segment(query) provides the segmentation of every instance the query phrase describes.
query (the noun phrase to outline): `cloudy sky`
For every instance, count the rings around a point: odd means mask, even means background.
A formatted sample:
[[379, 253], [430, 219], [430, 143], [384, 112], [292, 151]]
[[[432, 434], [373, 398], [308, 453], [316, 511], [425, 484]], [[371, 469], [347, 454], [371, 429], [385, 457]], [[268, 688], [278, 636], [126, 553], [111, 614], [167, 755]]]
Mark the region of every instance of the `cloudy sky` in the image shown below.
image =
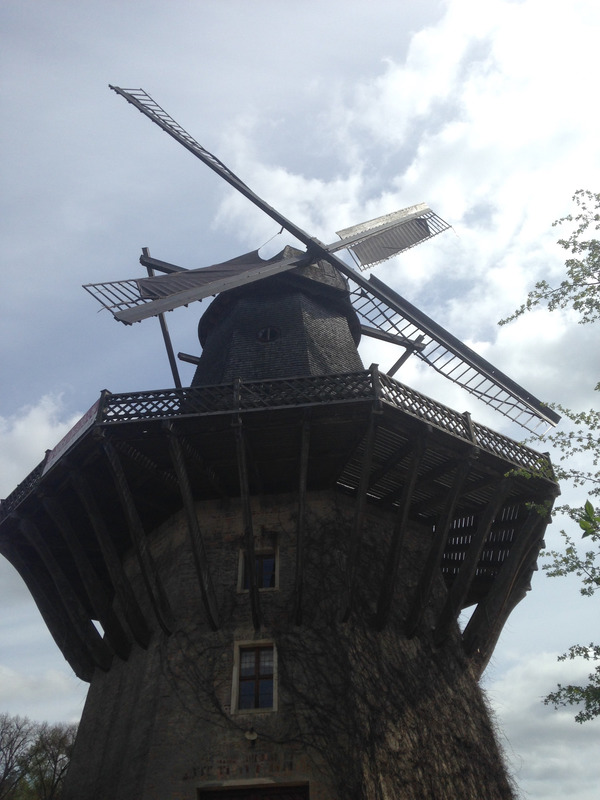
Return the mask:
[[[142, 275], [137, 261], [143, 245], [157, 258], [196, 268], [258, 248], [279, 232], [276, 226], [106, 86], [143, 87], [208, 149], [220, 157], [269, 203], [323, 241], [333, 241], [337, 229], [425, 200], [454, 229], [377, 269], [377, 275], [540, 398], [583, 409], [595, 402], [590, 389], [600, 376], [600, 360], [593, 329], [576, 325], [570, 315], [539, 312], [501, 329], [495, 323], [518, 306], [537, 278], [559, 281], [563, 257], [551, 222], [569, 211], [576, 188], [600, 189], [597, 113], [597, 50], [600, 10], [597, 0], [571, 0], [568, 6], [549, 0], [438, 0], [343, 0], [207, 0], [170, 2], [6, 0], [0, 5], [1, 165], [0, 496], [6, 496], [106, 388], [115, 392], [172, 386], [156, 320], [125, 328], [102, 311], [80, 285]], [[600, 721], [578, 726], [569, 714], [544, 708], [539, 699], [559, 681], [576, 681], [585, 674], [574, 664], [558, 664], [555, 657], [572, 643], [597, 637], [597, 600], [579, 598], [576, 581], [548, 580], [540, 571], [528, 596], [511, 617], [484, 679], [514, 774], [526, 798], [595, 797], [600, 776]], [[0, 565], [0, 709], [50, 720], [77, 719], [87, 687], [74, 678], [46, 631], [17, 573], [4, 561]], [[441, 386], [410, 360], [396, 377], [518, 439], [522, 433], [460, 391]], [[197, 306], [168, 315], [176, 350], [197, 353]], [[363, 361], [388, 368], [398, 355], [369, 341], [362, 348]], [[559, 520], [548, 529], [547, 546], [559, 546]], [[291, 240], [280, 235], [261, 252], [267, 256]], [[192, 368], [182, 364], [183, 381], [190, 381]]]

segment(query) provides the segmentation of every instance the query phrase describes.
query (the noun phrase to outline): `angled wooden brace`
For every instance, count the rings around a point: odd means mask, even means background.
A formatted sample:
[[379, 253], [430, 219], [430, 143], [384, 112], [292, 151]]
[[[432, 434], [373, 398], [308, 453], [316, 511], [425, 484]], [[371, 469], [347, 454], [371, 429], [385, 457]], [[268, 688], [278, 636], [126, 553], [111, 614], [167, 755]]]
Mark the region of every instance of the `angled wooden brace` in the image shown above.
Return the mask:
[[350, 537], [347, 559], [345, 596], [343, 602], [343, 612], [342, 619], [346, 622], [352, 611], [352, 602], [356, 581], [357, 568], [365, 514], [367, 493], [371, 483], [371, 470], [378, 419], [372, 414], [366, 434], [361, 473], [355, 504], [355, 511], [352, 530]]
[[217, 494], [222, 498], [226, 498], [228, 494], [218, 476], [214, 468], [207, 464], [205, 460], [197, 449], [185, 438], [179, 440], [183, 454], [187, 456], [200, 466], [209, 483]]
[[[457, 465], [463, 462], [462, 458], [450, 458], [420, 476], [417, 484], [416, 489], [421, 490], [433, 485], [441, 478], [456, 470]], [[424, 508], [431, 512], [432, 506], [432, 499], [428, 497], [420, 501], [413, 504], [413, 514], [418, 515]]]
[[374, 622], [376, 629], [381, 630], [385, 625], [389, 616], [393, 600], [400, 561], [401, 550], [405, 536], [414, 488], [417, 482], [420, 465], [426, 450], [426, 441], [428, 434], [427, 430], [417, 437], [412, 455], [405, 482], [401, 493], [399, 505], [391, 540], [390, 549], [385, 564], [381, 588]]
[[46, 567], [68, 616], [70, 623], [90, 655], [95, 665], [104, 671], [109, 671], [113, 655], [111, 650], [107, 644], [102, 638], [92, 622], [78, 595], [71, 585], [61, 566], [36, 525], [30, 520], [22, 517], [19, 521], [19, 528], [29, 543], [36, 551]]
[[259, 597], [257, 583], [253, 525], [247, 463], [245, 438], [243, 434], [241, 417], [239, 415], [233, 424], [235, 434], [240, 492], [244, 525], [245, 559], [245, 567], [248, 580], [252, 620], [255, 631], [259, 630], [261, 625], [261, 617]]
[[293, 616], [296, 625], [300, 625], [302, 621], [303, 580], [304, 574], [304, 549], [305, 527], [307, 482], [308, 472], [308, 462], [310, 442], [310, 412], [305, 412], [302, 424], [299, 475], [298, 515], [296, 531], [296, 560], [293, 596]]
[[186, 515], [190, 542], [196, 573], [200, 588], [209, 626], [214, 631], [219, 628], [217, 603], [208, 563], [208, 556], [198, 521], [193, 494], [182, 450], [182, 446], [172, 423], [164, 423], [169, 436], [169, 446], [171, 458], [179, 483], [180, 491]]
[[20, 548], [11, 543], [6, 553], [14, 567], [18, 570], [37, 606], [51, 635], [78, 678], [87, 682], [91, 681], [96, 665], [85, 642], [76, 626], [72, 625], [61, 597], [44, 564], [37, 558], [34, 564], [29, 554], [23, 554]]
[[45, 496], [42, 500], [44, 508], [61, 534], [72, 556], [88, 598], [96, 616], [102, 626], [107, 641], [118, 656], [123, 660], [127, 660], [131, 649], [131, 641], [113, 607], [110, 599], [80, 539], [60, 504], [53, 498]]
[[473, 465], [474, 457], [472, 456], [462, 460], [456, 469], [452, 483], [445, 502], [443, 510], [436, 522], [435, 533], [415, 594], [412, 604], [405, 623], [405, 632], [409, 638], [415, 635], [425, 610], [429, 602], [435, 578], [439, 571], [449, 531], [454, 515], [456, 505], [460, 497], [466, 479]]
[[368, 488], [370, 488], [383, 478], [412, 451], [413, 444], [409, 441], [394, 450], [391, 454], [380, 467], [372, 472], [369, 477]]
[[451, 626], [457, 619], [463, 605], [476, 572], [481, 554], [493, 523], [511, 489], [512, 479], [506, 477], [501, 480], [481, 516], [476, 530], [473, 535], [461, 567], [453, 582], [435, 629], [434, 640], [437, 645], [442, 644], [449, 634]]
[[117, 493], [127, 520], [132, 541], [139, 565], [141, 574], [155, 615], [160, 627], [166, 635], [170, 635], [174, 628], [171, 609], [161, 580], [149, 547], [144, 529], [136, 509], [133, 497], [117, 452], [112, 443], [103, 438], [102, 445], [111, 469]]
[[478, 604], [469, 621], [463, 634], [463, 643], [466, 654], [471, 657], [478, 673], [483, 672], [506, 621], [514, 608], [526, 594], [529, 580], [543, 540], [543, 534], [547, 521], [546, 513], [542, 513], [536, 508], [531, 508], [511, 547], [508, 555], [495, 578], [491, 589], [485, 598]]
[[90, 521], [117, 599], [129, 628], [137, 644], [145, 650], [148, 646], [151, 635], [150, 629], [133, 591], [130, 581], [124, 569], [120, 558], [91, 488], [80, 472], [70, 471], [69, 478]]
[[150, 458], [135, 447], [129, 442], [116, 437], [110, 437], [111, 444], [120, 455], [124, 456], [146, 472], [147, 474], [152, 476], [156, 479], [171, 486], [177, 487], [177, 481], [175, 475], [168, 471], [161, 468]]

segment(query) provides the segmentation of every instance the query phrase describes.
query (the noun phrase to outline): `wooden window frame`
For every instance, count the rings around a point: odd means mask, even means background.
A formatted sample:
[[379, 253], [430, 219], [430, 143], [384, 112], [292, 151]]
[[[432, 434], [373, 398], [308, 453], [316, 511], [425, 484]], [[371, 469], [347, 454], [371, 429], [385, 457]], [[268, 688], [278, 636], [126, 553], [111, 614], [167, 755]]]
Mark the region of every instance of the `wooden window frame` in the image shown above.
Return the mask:
[[[257, 567], [257, 572], [258, 590], [262, 592], [273, 591], [279, 589], [279, 546], [271, 548], [258, 549], [255, 553], [255, 558], [257, 561], [266, 557], [272, 557], [274, 560], [274, 569], [273, 574], [274, 586], [261, 586], [262, 574], [262, 570]], [[247, 570], [246, 551], [241, 549], [239, 553], [237, 592], [242, 593], [248, 593], [249, 589], [246, 583]]]
[[[232, 686], [232, 700], [231, 705], [232, 713], [241, 714], [272, 713], [277, 710], [278, 681], [277, 674], [277, 652], [273, 641], [255, 641], [239, 642], [235, 644], [233, 677]], [[260, 678], [272, 680], [272, 705], [265, 707], [255, 706], [247, 708], [240, 708], [241, 685], [247, 681], [255, 680], [255, 702], [259, 702], [260, 694]], [[242, 652], [255, 651], [255, 669], [252, 677], [241, 677], [241, 666]], [[271, 649], [273, 658], [272, 672], [261, 676], [259, 672], [259, 651]]]

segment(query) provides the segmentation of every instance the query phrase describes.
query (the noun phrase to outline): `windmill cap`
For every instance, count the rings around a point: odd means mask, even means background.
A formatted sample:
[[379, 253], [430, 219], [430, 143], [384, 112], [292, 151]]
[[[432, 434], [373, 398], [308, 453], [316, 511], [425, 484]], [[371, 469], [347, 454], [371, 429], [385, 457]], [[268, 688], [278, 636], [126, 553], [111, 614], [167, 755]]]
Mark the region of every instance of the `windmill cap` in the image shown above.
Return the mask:
[[[354, 340], [357, 346], [360, 340], [360, 322], [350, 302], [347, 281], [339, 271], [326, 261], [321, 260], [223, 292], [217, 296], [200, 319], [198, 327], [198, 337], [203, 348], [210, 331], [234, 308], [239, 298], [259, 294], [276, 296], [283, 292], [300, 291], [329, 306], [336, 307], [347, 319]], [[305, 256], [303, 252], [287, 245], [281, 252], [264, 262], [266, 264], [288, 258]]]

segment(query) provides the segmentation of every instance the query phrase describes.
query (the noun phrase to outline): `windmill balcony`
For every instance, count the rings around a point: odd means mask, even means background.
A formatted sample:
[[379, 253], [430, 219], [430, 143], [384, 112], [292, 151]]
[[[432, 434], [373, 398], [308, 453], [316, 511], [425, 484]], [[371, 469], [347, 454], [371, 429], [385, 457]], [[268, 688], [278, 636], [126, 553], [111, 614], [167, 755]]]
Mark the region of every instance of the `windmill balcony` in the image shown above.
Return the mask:
[[[434, 572], [443, 576], [449, 595], [435, 634], [441, 641], [464, 607], [478, 605], [463, 636], [467, 653], [478, 652], [482, 668], [509, 611], [528, 589], [552, 503], [558, 491], [549, 458], [490, 429], [380, 373], [376, 366], [352, 373], [119, 394], [104, 391], [95, 405], [0, 506], [0, 551], [20, 570], [58, 643], [78, 675], [87, 680], [95, 667], [106, 668], [114, 652], [126, 659], [128, 646], [111, 627], [110, 614], [103, 628], [108, 638], [82, 648], [80, 640], [95, 636], [87, 624], [100, 616], [94, 608], [94, 586], [103, 597], [113, 597], [122, 579], [120, 564], [134, 548], [143, 554], [150, 533], [184, 506], [188, 511], [204, 501], [241, 498], [243, 494], [267, 496], [296, 493], [331, 491], [398, 519], [398, 538], [382, 559], [397, 564], [403, 525], [426, 531], [432, 542], [430, 557], [416, 592], [426, 594]], [[384, 627], [394, 593], [393, 566], [385, 576], [373, 625]], [[407, 636], [417, 629], [422, 602], [416, 600], [405, 622]], [[67, 608], [72, 622], [75, 605], [80, 617], [67, 642], [60, 608]], [[139, 644], [148, 639], [148, 619], [130, 622]], [[248, 461], [246, 488], [240, 476], [240, 435]], [[218, 622], [205, 595], [208, 617], [216, 627]], [[352, 559], [349, 536], [348, 570]]]

